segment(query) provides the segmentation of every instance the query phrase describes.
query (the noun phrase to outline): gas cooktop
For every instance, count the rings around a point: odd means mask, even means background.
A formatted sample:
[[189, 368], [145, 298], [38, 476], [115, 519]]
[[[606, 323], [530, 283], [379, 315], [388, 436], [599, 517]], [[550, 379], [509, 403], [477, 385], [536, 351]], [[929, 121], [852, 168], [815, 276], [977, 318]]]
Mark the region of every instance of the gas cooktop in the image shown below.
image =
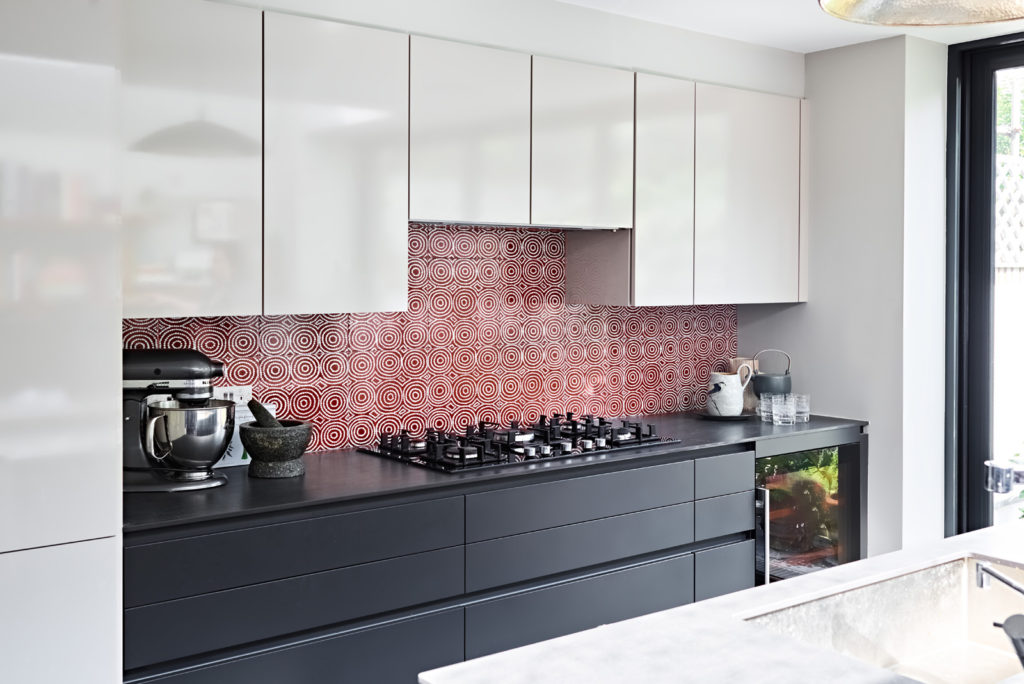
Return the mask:
[[414, 437], [405, 429], [396, 434], [383, 432], [376, 447], [359, 449], [366, 453], [444, 472], [454, 472], [472, 469], [504, 467], [526, 463], [602, 454], [661, 444], [669, 444], [679, 441], [658, 436], [654, 425], [622, 420], [618, 426], [606, 418], [589, 415], [577, 417], [570, 412], [549, 417], [542, 415], [536, 423], [527, 427], [514, 420], [507, 427], [484, 421], [468, 426], [461, 433], [429, 429], [423, 437]]

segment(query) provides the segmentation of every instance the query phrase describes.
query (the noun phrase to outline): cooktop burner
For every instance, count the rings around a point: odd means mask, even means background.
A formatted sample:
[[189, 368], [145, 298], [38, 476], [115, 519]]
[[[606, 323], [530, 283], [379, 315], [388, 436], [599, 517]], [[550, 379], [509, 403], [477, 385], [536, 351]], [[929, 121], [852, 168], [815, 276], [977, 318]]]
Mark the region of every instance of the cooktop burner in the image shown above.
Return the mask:
[[398, 434], [382, 433], [376, 447], [360, 449], [364, 452], [444, 472], [453, 472], [471, 469], [510, 466], [518, 464], [601, 454], [652, 445], [673, 443], [677, 440], [658, 436], [654, 425], [637, 422], [623, 421], [617, 426], [605, 418], [586, 415], [577, 418], [571, 412], [540, 417], [537, 423], [523, 427], [515, 420], [507, 427], [484, 421], [466, 427], [463, 432], [450, 432], [428, 429], [424, 437], [414, 437], [404, 429]]

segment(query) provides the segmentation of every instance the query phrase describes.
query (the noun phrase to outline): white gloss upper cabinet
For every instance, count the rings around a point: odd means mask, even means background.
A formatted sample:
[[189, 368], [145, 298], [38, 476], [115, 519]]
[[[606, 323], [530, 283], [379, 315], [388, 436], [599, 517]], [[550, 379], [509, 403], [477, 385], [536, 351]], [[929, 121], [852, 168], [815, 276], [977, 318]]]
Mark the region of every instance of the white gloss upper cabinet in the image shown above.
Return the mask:
[[405, 310], [407, 303], [408, 159], [408, 35], [268, 12], [265, 16], [265, 159], [264, 312], [268, 314]]
[[636, 157], [634, 249], [634, 306], [688, 305], [693, 303], [694, 120], [694, 102], [695, 84], [689, 81], [637, 73], [636, 90]]
[[634, 76], [632, 72], [534, 56], [532, 91], [532, 224], [614, 228], [632, 226], [633, 188]]
[[800, 99], [698, 83], [696, 90], [694, 293], [695, 304], [789, 302], [799, 301], [800, 223], [800, 145], [801, 120]]
[[121, 172], [124, 237], [123, 274], [123, 312], [126, 317], [237, 315], [261, 313], [261, 14], [256, 10], [197, 0], [134, 0], [124, 3], [122, 117], [124, 152]]
[[412, 36], [410, 50], [410, 218], [420, 220], [523, 224], [529, 223], [530, 197], [530, 78], [531, 60], [530, 55], [428, 38]]

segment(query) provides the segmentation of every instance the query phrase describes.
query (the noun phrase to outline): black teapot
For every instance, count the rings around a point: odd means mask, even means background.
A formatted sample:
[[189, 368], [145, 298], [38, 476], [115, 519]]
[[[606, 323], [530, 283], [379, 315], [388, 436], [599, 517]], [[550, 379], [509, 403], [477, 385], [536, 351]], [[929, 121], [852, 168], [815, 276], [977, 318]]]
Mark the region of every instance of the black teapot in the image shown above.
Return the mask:
[[[765, 373], [755, 369], [752, 381], [753, 392], [759, 397], [763, 394], [787, 394], [792, 391], [791, 358], [789, 354], [781, 350], [775, 349], [766, 349], [759, 352], [752, 357], [755, 362], [761, 354], [768, 352], [774, 352], [785, 356], [787, 360], [787, 366], [784, 373]], [[754, 368], [758, 368], [759, 364], [755, 363]]]

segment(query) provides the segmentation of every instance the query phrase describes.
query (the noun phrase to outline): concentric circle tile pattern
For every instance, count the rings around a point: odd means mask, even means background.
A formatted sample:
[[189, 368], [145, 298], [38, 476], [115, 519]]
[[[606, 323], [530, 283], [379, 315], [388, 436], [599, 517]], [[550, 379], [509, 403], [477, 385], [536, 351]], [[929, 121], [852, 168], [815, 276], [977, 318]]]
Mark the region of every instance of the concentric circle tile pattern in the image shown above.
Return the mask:
[[410, 310], [406, 312], [315, 315], [152, 319], [127, 319], [122, 326], [125, 348], [195, 348], [226, 364], [227, 374], [220, 384], [251, 385], [258, 400], [277, 404], [279, 415], [314, 421], [314, 451], [372, 444], [381, 431], [407, 427], [417, 433], [432, 425], [452, 430], [476, 420], [533, 421], [540, 415], [564, 410], [613, 416], [691, 410], [705, 406], [708, 375], [736, 353], [736, 311], [734, 306], [649, 307], [600, 307], [568, 305], [565, 301], [565, 239], [560, 231], [411, 223], [410, 228]]

